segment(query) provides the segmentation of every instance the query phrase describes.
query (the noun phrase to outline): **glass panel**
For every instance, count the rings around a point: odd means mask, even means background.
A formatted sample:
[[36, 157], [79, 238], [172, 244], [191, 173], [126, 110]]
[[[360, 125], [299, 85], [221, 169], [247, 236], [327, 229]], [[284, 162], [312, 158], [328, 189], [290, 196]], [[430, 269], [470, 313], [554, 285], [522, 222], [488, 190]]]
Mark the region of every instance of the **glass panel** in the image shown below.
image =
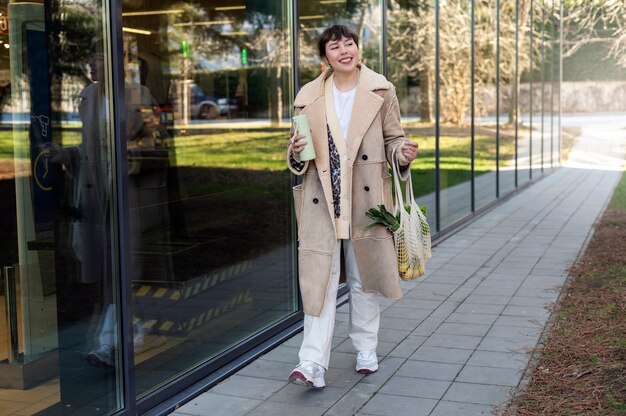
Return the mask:
[[552, 0], [543, 0], [543, 26], [544, 34], [543, 39], [544, 45], [543, 64], [544, 75], [543, 80], [544, 84], [543, 91], [543, 96], [544, 108], [542, 120], [543, 120], [543, 147], [544, 151], [543, 166], [544, 173], [547, 173], [552, 167], [553, 148], [552, 147], [552, 130], [553, 126], [552, 119], [552, 98], [553, 100], [552, 85], [553, 55], [552, 50]]
[[556, 144], [554, 144], [556, 153], [555, 158], [555, 165], [560, 166], [562, 162], [561, 158], [563, 154], [563, 147], [561, 131], [561, 67], [561, 46], [562, 36], [560, 24], [561, 20], [560, 10], [561, 8], [561, 0], [554, 0], [555, 28], [554, 51], [555, 56], [554, 63], [555, 67], [554, 71], [555, 77], [553, 81], [554, 95], [554, 132]]
[[398, 1], [388, 0], [388, 47], [387, 58], [388, 78], [395, 86], [401, 109], [403, 127], [407, 136], [419, 143], [420, 152], [416, 160], [412, 164], [412, 175], [418, 203], [427, 207], [427, 217], [433, 231], [436, 223], [435, 170], [435, 102], [434, 98], [435, 84], [434, 36], [435, 30], [434, 5], [417, 0], [408, 0]]
[[133, 305], [135, 337], [136, 389], [140, 397], [198, 365], [206, 363], [298, 310], [291, 222], [291, 177], [284, 161], [289, 130], [290, 104], [293, 100], [290, 35], [290, 5], [285, 1], [234, 1], [154, 2], [123, 2], [130, 210], [132, 227]]
[[334, 24], [343, 24], [353, 29], [359, 36], [360, 49], [362, 62], [371, 69], [379, 73], [383, 72], [382, 59], [382, 0], [341, 1], [317, 0], [299, 1], [300, 31], [299, 45], [300, 49], [300, 85], [303, 85], [317, 77], [324, 69], [320, 59], [317, 44], [318, 39], [325, 28]]
[[440, 51], [439, 59], [440, 73], [439, 77], [440, 89], [439, 105], [440, 109], [440, 184], [441, 188], [440, 199], [440, 223], [443, 229], [471, 213], [471, 131], [470, 127], [472, 78], [471, 73], [471, 32], [472, 28], [470, 0], [439, 0], [439, 39]]
[[533, 96], [532, 92], [534, 87], [531, 46], [534, 46], [531, 31], [531, 0], [518, 1], [518, 22], [519, 30], [517, 31], [518, 53], [518, 72], [519, 76], [518, 97], [518, 109], [519, 113], [518, 128], [518, 159], [517, 163], [518, 181], [519, 186], [530, 180], [531, 149], [532, 143], [531, 139], [532, 131], [532, 117], [531, 104], [533, 100]]
[[499, 39], [499, 145], [499, 197], [503, 196], [515, 189], [516, 165], [516, 154], [515, 125], [517, 117], [515, 106], [515, 95], [517, 88], [517, 83], [515, 70], [516, 48], [516, 0], [499, 0], [499, 24], [500, 28]]
[[112, 115], [111, 60], [108, 48], [108, 4], [89, 0], [74, 1], [30, 3], [0, 2], [0, 78], [2, 93], [0, 127], [0, 185], [2, 189], [2, 260], [4, 285], [1, 292], [0, 340], [13, 336], [9, 342], [0, 344], [0, 407], [3, 415], [54, 414], [112, 414], [122, 406], [118, 326], [118, 284], [114, 145]]
[[542, 39], [543, 35], [542, 14], [543, 12], [541, 0], [531, 0], [532, 48], [532, 78], [531, 91], [533, 96], [531, 103], [531, 113], [532, 117], [530, 125], [531, 129], [531, 178], [538, 178], [542, 173], [542, 167], [543, 149], [542, 145], [543, 123], [542, 117], [543, 109], [543, 65], [544, 45]]
[[496, 199], [496, 159], [497, 115], [497, 84], [496, 59], [497, 19], [496, 0], [476, 0], [474, 4], [475, 10], [474, 31], [475, 35], [474, 48], [475, 57], [474, 84], [475, 91], [474, 112], [475, 129], [474, 144], [474, 161], [475, 187], [474, 194], [476, 210]]
[[558, 110], [558, 88], [559, 80], [558, 76], [559, 64], [558, 37], [558, 25], [557, 2], [554, 0], [549, 1], [550, 13], [550, 17], [549, 21], [550, 25], [550, 89], [551, 93], [550, 102], [551, 100], [550, 109], [551, 118], [550, 125], [551, 147], [551, 167], [554, 168], [558, 167], [560, 163], [559, 159]]

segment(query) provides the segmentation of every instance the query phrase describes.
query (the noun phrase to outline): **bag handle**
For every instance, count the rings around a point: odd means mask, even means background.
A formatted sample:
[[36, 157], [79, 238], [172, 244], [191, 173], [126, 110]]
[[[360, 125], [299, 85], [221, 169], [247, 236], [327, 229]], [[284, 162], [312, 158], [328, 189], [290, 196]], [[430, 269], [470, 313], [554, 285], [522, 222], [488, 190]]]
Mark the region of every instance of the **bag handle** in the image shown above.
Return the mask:
[[404, 208], [405, 202], [414, 201], [413, 192], [412, 179], [410, 171], [405, 181], [405, 195], [403, 198], [400, 182], [402, 179], [399, 172], [399, 162], [396, 155], [396, 150], [402, 145], [397, 145], [392, 151], [392, 163], [394, 178], [396, 202], [396, 206], [394, 208], [394, 214], [398, 214], [399, 210], [401, 217], [408, 215]]

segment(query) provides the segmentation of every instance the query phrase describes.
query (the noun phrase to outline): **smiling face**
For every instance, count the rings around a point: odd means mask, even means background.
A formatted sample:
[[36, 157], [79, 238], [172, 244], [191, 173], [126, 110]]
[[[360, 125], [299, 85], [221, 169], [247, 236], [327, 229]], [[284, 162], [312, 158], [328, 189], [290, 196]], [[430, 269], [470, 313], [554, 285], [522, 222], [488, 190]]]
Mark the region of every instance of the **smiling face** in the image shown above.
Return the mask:
[[326, 44], [324, 57], [327, 62], [336, 72], [349, 73], [354, 72], [359, 60], [359, 50], [355, 41], [351, 38], [343, 36], [339, 39], [332, 39]]

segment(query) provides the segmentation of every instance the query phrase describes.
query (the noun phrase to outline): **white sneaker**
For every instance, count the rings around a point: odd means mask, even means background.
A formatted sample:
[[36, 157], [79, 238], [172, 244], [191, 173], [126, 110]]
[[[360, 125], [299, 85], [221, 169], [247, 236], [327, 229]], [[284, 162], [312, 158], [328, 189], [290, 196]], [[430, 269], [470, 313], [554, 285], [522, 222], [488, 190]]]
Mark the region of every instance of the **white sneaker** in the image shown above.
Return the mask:
[[370, 374], [376, 372], [378, 369], [378, 361], [375, 350], [369, 350], [367, 351], [359, 351], [357, 357], [356, 368], [356, 372], [363, 374]]
[[93, 350], [83, 356], [88, 362], [88, 363], [95, 366], [105, 368], [109, 368], [114, 367], [115, 361], [115, 347], [111, 345], [105, 344], [99, 346]]
[[325, 387], [325, 381], [324, 379], [325, 369], [316, 363], [311, 361], [303, 361], [289, 374], [289, 382], [294, 384], [307, 386], [315, 388], [321, 388]]

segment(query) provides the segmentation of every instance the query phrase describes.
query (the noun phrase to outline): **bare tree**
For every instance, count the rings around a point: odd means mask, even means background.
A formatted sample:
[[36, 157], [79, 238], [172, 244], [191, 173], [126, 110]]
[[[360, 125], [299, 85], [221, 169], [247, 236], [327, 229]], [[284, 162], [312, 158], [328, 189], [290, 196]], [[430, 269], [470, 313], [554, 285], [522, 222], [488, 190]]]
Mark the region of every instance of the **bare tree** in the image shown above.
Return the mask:
[[583, 46], [595, 44], [606, 44], [609, 48], [609, 56], [615, 59], [619, 65], [626, 67], [626, 2], [622, 0], [574, 0], [564, 4], [563, 35], [563, 58], [570, 57], [580, 50]]
[[432, 107], [434, 84], [435, 61], [434, 46], [434, 10], [430, 2], [421, 1], [409, 5], [409, 9], [401, 7], [397, 0], [390, 0], [388, 11], [388, 57], [399, 64], [389, 67], [389, 78], [394, 79], [400, 79], [404, 76], [418, 78], [420, 88], [418, 113], [421, 119], [426, 121], [433, 120]]

